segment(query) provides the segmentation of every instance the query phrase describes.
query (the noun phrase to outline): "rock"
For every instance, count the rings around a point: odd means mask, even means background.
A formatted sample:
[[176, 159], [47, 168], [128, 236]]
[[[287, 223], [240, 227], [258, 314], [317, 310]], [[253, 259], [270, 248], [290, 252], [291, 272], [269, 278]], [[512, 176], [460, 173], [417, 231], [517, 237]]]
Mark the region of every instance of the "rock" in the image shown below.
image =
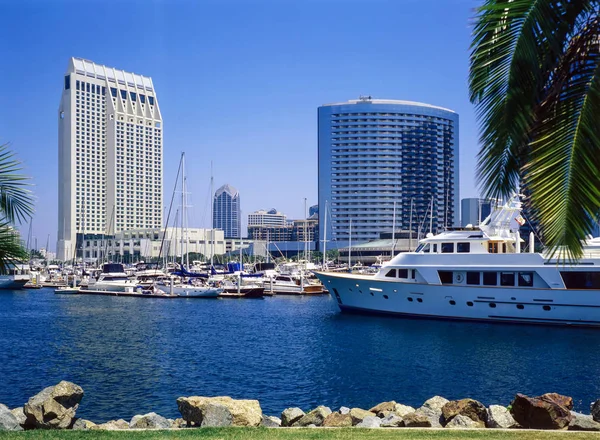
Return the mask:
[[310, 424], [305, 427], [307, 428], [314, 428], [318, 427], [314, 424]]
[[431, 398], [424, 402], [421, 408], [427, 408], [441, 413], [444, 405], [449, 402], [448, 400], [440, 396], [435, 396]]
[[442, 419], [443, 419], [441, 410], [436, 410], [426, 407], [421, 407], [415, 411], [416, 414], [424, 416], [430, 421], [431, 427], [442, 428]]
[[0, 404], [0, 431], [22, 431], [23, 429], [19, 423], [18, 419], [15, 416], [9, 409], [6, 405]]
[[388, 412], [394, 411], [394, 410], [396, 403], [395, 401], [390, 401], [388, 402], [383, 402], [375, 406], [369, 410], [371, 412], [375, 414], [378, 414], [385, 411]]
[[261, 426], [271, 428], [277, 428], [281, 426], [282, 422], [280, 418], [272, 416], [264, 416], [263, 414], [263, 420], [262, 418]]
[[26, 424], [37, 428], [48, 429], [63, 429], [70, 428], [75, 420], [75, 415], [84, 394], [83, 389], [72, 382], [62, 381], [55, 386], [46, 388], [36, 395], [30, 398], [24, 407], [24, 412], [27, 418]]
[[544, 400], [551, 401], [559, 405], [564, 407], [569, 410], [573, 410], [573, 400], [571, 397], [562, 395], [555, 393], [546, 393], [539, 397], [540, 399]]
[[381, 427], [398, 427], [403, 426], [403, 418], [394, 413], [391, 413], [383, 418], [382, 420], [381, 418]]
[[393, 412], [400, 417], [404, 417], [406, 415], [415, 411], [416, 410], [412, 407], [400, 404], [397, 403], [394, 408]]
[[375, 416], [368, 416], [363, 419], [363, 421], [356, 425], [356, 427], [369, 428], [379, 428], [381, 424], [381, 420], [379, 417]]
[[562, 429], [568, 426], [573, 417], [567, 407], [561, 405], [556, 402], [561, 402], [569, 404], [569, 398], [551, 393], [536, 397], [529, 397], [522, 394], [517, 394], [511, 405], [511, 413], [514, 418], [523, 428], [540, 429]]
[[516, 428], [519, 426], [512, 416], [507, 408], [499, 405], [490, 405], [487, 411], [486, 427], [491, 428], [498, 428], [505, 429]]
[[137, 415], [133, 417], [129, 424], [129, 429], [167, 429], [171, 428], [171, 422], [164, 417], [157, 414], [153, 412], [143, 415]]
[[[225, 406], [218, 403], [206, 403], [203, 408], [203, 415], [202, 420], [199, 426], [204, 427], [225, 427], [233, 425], [233, 416], [229, 408]], [[262, 416], [261, 421], [262, 423]]]
[[408, 414], [403, 417], [402, 426], [409, 427], [432, 427], [431, 419], [421, 412], [415, 410], [415, 412]]
[[91, 427], [90, 430], [111, 430], [109, 431], [118, 430], [129, 430], [129, 423], [122, 419], [117, 420], [113, 420], [100, 424]]
[[469, 417], [461, 414], [458, 414], [452, 418], [445, 426], [445, 428], [452, 429], [472, 429], [483, 428], [486, 426], [481, 422], [477, 422], [473, 420]]
[[595, 421], [600, 422], [600, 399], [597, 400], [591, 404], [591, 414], [594, 420]]
[[[227, 411], [231, 416], [231, 426], [259, 426], [262, 420], [262, 411], [258, 400], [237, 400], [227, 396], [210, 397], [194, 396], [190, 397], [180, 397], [177, 401], [178, 407], [183, 419], [198, 426], [209, 426], [202, 423], [206, 413], [210, 419], [210, 423], [225, 423], [228, 418]], [[218, 426], [229, 426], [227, 425], [215, 425]]]
[[175, 429], [179, 429], [186, 428], [187, 426], [187, 422], [182, 418], [177, 418], [171, 423], [171, 427]]
[[353, 426], [353, 421], [352, 416], [348, 413], [342, 414], [335, 412], [333, 412], [327, 416], [323, 422], [322, 426], [327, 427], [349, 427]]
[[88, 430], [97, 425], [93, 422], [85, 419], [77, 418], [79, 419], [76, 419], [72, 427], [73, 430]]
[[570, 412], [573, 418], [569, 424], [568, 430], [577, 431], [600, 431], [600, 424], [594, 420], [592, 415], [585, 415], [580, 413]]
[[447, 402], [442, 408], [443, 425], [445, 425], [458, 415], [462, 415], [470, 418], [470, 419], [484, 427], [487, 416], [487, 409], [483, 404], [473, 399], [467, 399], [456, 400]]
[[303, 427], [311, 425], [322, 426], [325, 419], [328, 415], [332, 413], [331, 409], [327, 407], [323, 406], [319, 406], [314, 409], [292, 424], [292, 426], [297, 427]]
[[26, 424], [26, 420], [27, 418], [23, 410], [23, 407], [19, 407], [11, 410], [11, 413], [16, 417], [17, 421], [21, 427], [25, 428]]
[[292, 408], [288, 408], [283, 411], [281, 415], [282, 427], [289, 427], [294, 423], [302, 418], [306, 414], [300, 408], [294, 407]]
[[338, 412], [341, 414], [349, 414], [350, 410], [350, 408], [343, 406], [341, 407], [340, 408]]
[[364, 420], [364, 418], [369, 417], [374, 415], [370, 412], [363, 409], [357, 408], [352, 408], [349, 412], [348, 414], [352, 417], [352, 421], [353, 425], [357, 425], [358, 424]]

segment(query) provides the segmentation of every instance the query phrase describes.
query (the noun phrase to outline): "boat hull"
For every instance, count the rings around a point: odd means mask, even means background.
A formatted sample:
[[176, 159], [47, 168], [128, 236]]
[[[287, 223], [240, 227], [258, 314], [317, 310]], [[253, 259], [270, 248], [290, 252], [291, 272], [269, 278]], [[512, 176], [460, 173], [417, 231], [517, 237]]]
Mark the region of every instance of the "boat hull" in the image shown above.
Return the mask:
[[0, 289], [5, 290], [18, 290], [24, 288], [25, 284], [29, 282], [29, 276], [25, 275], [0, 275]]
[[192, 287], [184, 286], [186, 287], [178, 286], [173, 286], [173, 293], [177, 295], [182, 297], [199, 298], [217, 298], [222, 291], [222, 289], [206, 287]]
[[600, 296], [595, 290], [578, 290], [507, 287], [498, 288], [477, 286], [438, 285], [392, 281], [363, 276], [326, 273], [316, 273], [337, 303], [340, 309], [345, 312], [373, 313], [408, 317], [535, 324], [596, 327], [600, 327]]

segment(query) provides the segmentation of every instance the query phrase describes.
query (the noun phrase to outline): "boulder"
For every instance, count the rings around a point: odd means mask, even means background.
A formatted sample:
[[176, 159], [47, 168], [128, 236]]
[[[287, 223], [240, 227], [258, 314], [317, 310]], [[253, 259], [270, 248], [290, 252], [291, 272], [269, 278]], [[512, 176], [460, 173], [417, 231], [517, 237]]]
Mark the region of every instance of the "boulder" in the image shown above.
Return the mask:
[[130, 429], [171, 429], [171, 423], [168, 419], [153, 412], [147, 414], [143, 415], [137, 415], [133, 417], [129, 424]]
[[462, 415], [470, 418], [470, 419], [484, 427], [487, 416], [487, 409], [483, 404], [473, 399], [467, 399], [456, 400], [447, 402], [442, 408], [442, 416], [444, 425], [450, 422], [455, 417], [458, 415]]
[[381, 424], [381, 419], [378, 417], [373, 415], [364, 418], [363, 421], [356, 425], [357, 428], [379, 428]]
[[11, 412], [16, 418], [18, 422], [21, 427], [25, 428], [27, 418], [24, 412], [23, 407], [19, 407], [11, 410]]
[[443, 419], [441, 410], [437, 411], [437, 410], [426, 407], [421, 407], [415, 411], [415, 414], [426, 417], [430, 421], [431, 427], [440, 428], [442, 427], [442, 419]]
[[591, 404], [591, 414], [594, 420], [595, 421], [600, 422], [600, 399], [597, 400]]
[[415, 411], [413, 407], [400, 404], [397, 403], [394, 408], [393, 412], [400, 417], [404, 417], [406, 415]]
[[288, 408], [283, 411], [281, 415], [282, 427], [288, 427], [303, 417], [306, 414], [300, 408], [295, 407], [291, 408]]
[[432, 427], [431, 419], [421, 412], [415, 410], [415, 412], [408, 414], [403, 417], [402, 426], [409, 427]]
[[349, 414], [350, 410], [350, 408], [343, 406], [341, 407], [340, 408], [338, 412], [341, 414]]
[[280, 418], [272, 416], [264, 416], [263, 414], [263, 418], [261, 422], [261, 426], [271, 428], [277, 428], [281, 426], [282, 422]]
[[331, 409], [327, 407], [323, 406], [319, 406], [314, 409], [292, 424], [292, 426], [297, 427], [306, 427], [310, 425], [321, 426], [328, 415], [332, 413]]
[[554, 394], [547, 394], [537, 397], [529, 397], [522, 394], [517, 394], [511, 405], [511, 413], [514, 418], [523, 428], [540, 429], [562, 429], [568, 426], [573, 417], [569, 409], [558, 402], [569, 404], [569, 399], [572, 403], [572, 399], [562, 396]]
[[72, 427], [73, 430], [88, 430], [97, 425], [93, 422], [85, 419], [77, 418], [79, 419], [76, 419]]
[[369, 417], [375, 415], [369, 411], [363, 410], [365, 409], [356, 408], [352, 408], [349, 412], [350, 416], [352, 417], [352, 421], [353, 425], [357, 425], [358, 424], [364, 420], [364, 418]]
[[353, 426], [353, 421], [352, 416], [348, 413], [342, 414], [335, 412], [333, 412], [327, 416], [323, 422], [322, 426], [327, 427], [349, 427]]
[[577, 431], [600, 431], [600, 424], [594, 420], [592, 415], [585, 415], [580, 413], [570, 412], [573, 417], [568, 426], [568, 430]]
[[393, 413], [390, 414], [381, 419], [381, 427], [398, 427], [403, 426], [403, 418]]
[[[178, 408], [184, 420], [197, 426], [229, 426], [226, 424], [230, 413], [232, 426], [259, 426], [262, 420], [262, 411], [258, 400], [237, 400], [227, 396], [210, 397], [194, 396], [190, 397], [180, 397], [177, 401]], [[205, 416], [210, 419], [203, 424]], [[218, 423], [217, 425], [213, 425], [213, 423]]]
[[452, 429], [472, 429], [483, 428], [486, 426], [481, 422], [477, 422], [473, 420], [469, 417], [461, 414], [458, 414], [452, 418], [445, 426], [445, 428]]
[[503, 406], [497, 405], [490, 405], [487, 411], [486, 427], [491, 428], [496, 428], [505, 429], [516, 428], [519, 426], [512, 416], [507, 408]]
[[539, 397], [540, 399], [550, 401], [555, 403], [569, 410], [573, 410], [573, 401], [572, 397], [562, 395], [555, 393], [546, 393]]
[[379, 413], [386, 412], [390, 412], [394, 411], [394, 410], [396, 403], [395, 401], [390, 401], [388, 402], [383, 402], [369, 409], [369, 411], [375, 414], [379, 415]]
[[27, 418], [26, 424], [36, 428], [49, 429], [66, 429], [71, 427], [75, 420], [75, 415], [84, 394], [83, 389], [77, 385], [73, 383], [65, 381], [60, 381], [57, 385], [46, 388], [36, 395], [30, 398], [24, 407], [24, 412]]
[[186, 421], [182, 418], [176, 418], [171, 424], [171, 428], [176, 429], [180, 429], [185, 428], [188, 426]]
[[129, 429], [129, 423], [122, 419], [113, 420], [100, 424], [91, 427], [90, 430], [107, 430], [111, 431], [116, 430], [125, 430]]
[[448, 400], [440, 396], [435, 396], [431, 398], [424, 402], [421, 408], [427, 408], [441, 413], [442, 409], [445, 404], [449, 402]]
[[12, 413], [6, 405], [0, 404], [0, 431], [22, 431], [23, 429], [19, 423], [18, 419]]

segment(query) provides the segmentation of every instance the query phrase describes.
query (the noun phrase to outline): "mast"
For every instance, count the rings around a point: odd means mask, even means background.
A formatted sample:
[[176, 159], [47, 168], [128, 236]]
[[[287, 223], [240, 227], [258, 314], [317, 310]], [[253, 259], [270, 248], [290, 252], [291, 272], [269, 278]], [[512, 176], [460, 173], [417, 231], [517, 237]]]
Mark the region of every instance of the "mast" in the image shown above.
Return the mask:
[[429, 232], [432, 233], [433, 217], [433, 196], [432, 194], [430, 205], [430, 228]]
[[352, 233], [352, 219], [350, 219], [349, 232], [349, 238], [348, 257], [348, 269], [350, 273], [351, 271], [351, 253]]
[[326, 257], [327, 227], [327, 205], [328, 201], [326, 199], [325, 204], [324, 224], [324, 228], [323, 249], [323, 259], [322, 268], [323, 270], [326, 266]]
[[308, 253], [307, 229], [307, 220], [308, 222], [307, 216], [308, 218], [307, 211], [307, 198], [304, 198], [304, 211], [305, 217], [303, 230], [304, 240], [304, 273], [306, 272]]
[[181, 223], [180, 221], [181, 229], [180, 242], [181, 260], [181, 264], [184, 265], [184, 248], [183, 244], [184, 240], [184, 229], [185, 207], [185, 166], [184, 168], [185, 163], [184, 159], [186, 154], [182, 151], [182, 158], [181, 156], [182, 166], [182, 170], [181, 193]]
[[395, 242], [395, 233], [396, 213], [396, 201], [394, 201], [393, 204], [393, 215], [392, 234], [392, 239], [391, 254], [391, 258], [395, 257], [394, 256]]
[[411, 198], [410, 210], [409, 227], [409, 251], [412, 251], [412, 226], [413, 206], [413, 198]]
[[211, 198], [210, 207], [211, 215], [210, 213], [211, 231], [210, 237], [211, 239], [211, 272], [212, 268], [214, 259], [214, 186], [213, 167], [213, 163], [211, 160], [211, 171], [210, 190]]

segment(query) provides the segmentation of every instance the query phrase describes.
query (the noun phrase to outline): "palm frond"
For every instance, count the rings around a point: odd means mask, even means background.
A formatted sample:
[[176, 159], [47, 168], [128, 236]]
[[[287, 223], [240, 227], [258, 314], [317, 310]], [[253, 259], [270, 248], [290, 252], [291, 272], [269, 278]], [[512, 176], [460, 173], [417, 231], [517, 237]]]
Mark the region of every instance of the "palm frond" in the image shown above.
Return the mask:
[[0, 221], [0, 273], [8, 273], [8, 269], [28, 259], [28, 254], [24, 247], [22, 246], [19, 235], [15, 229], [11, 227], [10, 223], [6, 221]]
[[29, 178], [24, 176], [20, 173], [22, 170], [21, 164], [16, 158], [14, 153], [10, 150], [8, 144], [0, 145], [0, 214], [7, 219], [10, 223], [21, 222], [30, 217], [33, 213], [33, 197], [30, 188]]

